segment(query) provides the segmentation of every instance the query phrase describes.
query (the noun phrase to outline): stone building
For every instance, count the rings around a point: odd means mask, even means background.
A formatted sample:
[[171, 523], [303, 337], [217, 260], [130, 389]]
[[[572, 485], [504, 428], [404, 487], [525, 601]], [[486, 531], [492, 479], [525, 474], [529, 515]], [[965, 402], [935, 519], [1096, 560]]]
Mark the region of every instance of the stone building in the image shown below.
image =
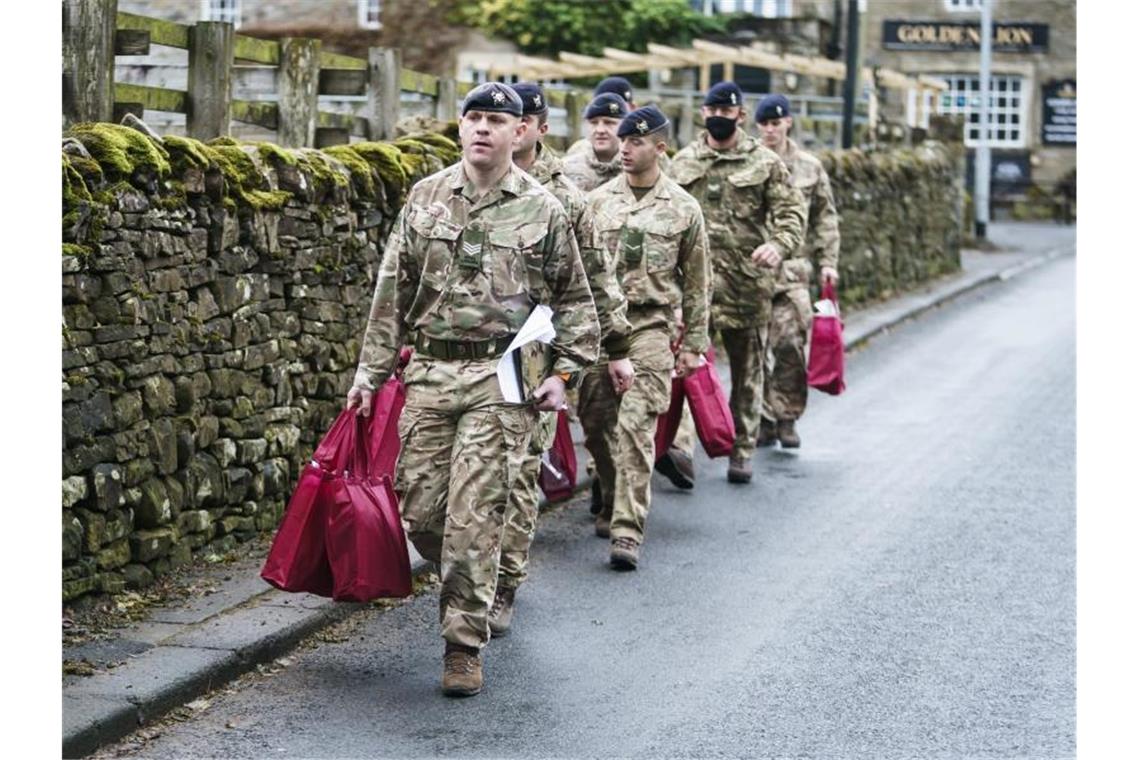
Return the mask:
[[239, 29], [249, 26], [276, 25], [297, 25], [311, 23], [322, 23], [331, 26], [356, 26], [367, 29], [381, 29], [384, 0], [118, 0], [119, 11], [136, 13], [188, 24], [200, 21], [226, 21], [232, 23]]

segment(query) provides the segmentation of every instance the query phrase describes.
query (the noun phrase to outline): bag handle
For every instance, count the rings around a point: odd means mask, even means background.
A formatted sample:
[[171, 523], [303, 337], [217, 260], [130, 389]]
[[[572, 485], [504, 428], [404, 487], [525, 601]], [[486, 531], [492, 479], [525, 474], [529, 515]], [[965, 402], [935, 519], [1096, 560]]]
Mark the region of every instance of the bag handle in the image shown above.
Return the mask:
[[826, 282], [821, 289], [821, 298], [825, 300], [829, 300], [835, 303], [838, 308], [838, 299], [836, 289], [833, 282]]
[[367, 420], [354, 414], [346, 430], [342, 445], [338, 448], [334, 471], [338, 474], [346, 473], [359, 478], [368, 478], [371, 474], [371, 464], [367, 451], [368, 430], [371, 418]]
[[340, 413], [328, 431], [317, 446], [312, 458], [318, 465], [325, 469], [340, 469], [338, 462], [347, 437], [351, 434], [354, 419], [356, 415], [354, 409], [344, 409]]

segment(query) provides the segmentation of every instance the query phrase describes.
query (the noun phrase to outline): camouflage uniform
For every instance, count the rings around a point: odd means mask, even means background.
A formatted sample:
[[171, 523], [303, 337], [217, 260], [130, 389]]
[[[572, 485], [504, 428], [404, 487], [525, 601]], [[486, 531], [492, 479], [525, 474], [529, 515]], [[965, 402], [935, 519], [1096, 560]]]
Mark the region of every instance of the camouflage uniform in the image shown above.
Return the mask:
[[[563, 160], [563, 169], [565, 176], [584, 192], [589, 192], [619, 175], [622, 170], [620, 151], [609, 162], [597, 158], [588, 139], [584, 138], [571, 146], [572, 154], [569, 150]], [[672, 163], [667, 156], [661, 155], [658, 159], [658, 164], [662, 171], [668, 171]], [[584, 143], [584, 149], [573, 150], [580, 143]]]
[[674, 156], [672, 177], [700, 202], [707, 221], [713, 274], [712, 315], [713, 328], [720, 331], [729, 361], [732, 387], [729, 401], [737, 433], [732, 458], [749, 459], [753, 454], [759, 432], [762, 400], [764, 350], [776, 277], [771, 269], [751, 261], [751, 252], [764, 242], [773, 243], [784, 257], [797, 250], [802, 241], [804, 217], [801, 194], [790, 184], [789, 173], [777, 155], [741, 130], [734, 148], [716, 151], [708, 145], [705, 132]]
[[[594, 297], [605, 349], [610, 358], [621, 358], [627, 349], [626, 344], [631, 327], [626, 317], [627, 304], [616, 278], [616, 260], [606, 249], [595, 247], [591, 213], [586, 206], [586, 196], [563, 173], [561, 160], [553, 155], [542, 143], [538, 143], [536, 159], [529, 173], [557, 198], [569, 216], [579, 247], [584, 268]], [[519, 468], [519, 477], [510, 493], [505, 518], [498, 582], [500, 587], [516, 588], [526, 579], [529, 549], [535, 534], [538, 512], [541, 455], [551, 447], [555, 432], [556, 413], [543, 411], [538, 431]]]
[[767, 337], [768, 346], [764, 395], [763, 417], [773, 421], [797, 420], [803, 413], [807, 402], [806, 349], [810, 333], [812, 310], [809, 288], [814, 266], [837, 268], [839, 252], [838, 216], [833, 199], [828, 176], [818, 158], [801, 149], [789, 138], [787, 151], [782, 157], [791, 174], [793, 184], [802, 194], [807, 227], [803, 244], [793, 255], [783, 261], [772, 301], [772, 314]]
[[628, 314], [632, 327], [628, 355], [636, 371], [633, 386], [621, 396], [615, 394], [603, 360], [584, 375], [580, 392], [579, 416], [586, 436], [586, 445], [595, 460], [605, 506], [612, 505], [611, 537], [642, 541], [650, 503], [650, 479], [654, 462], [654, 436], [657, 417], [668, 409], [674, 358], [669, 344], [676, 328], [674, 307], [681, 306], [686, 331], [682, 348], [699, 354], [708, 348], [708, 246], [703, 217], [696, 201], [665, 175], [638, 201], [624, 174], [587, 195], [599, 246], [616, 256], [621, 287], [629, 303]]
[[416, 351], [404, 374], [408, 399], [399, 423], [402, 446], [396, 480], [406, 532], [422, 556], [441, 565], [440, 617], [443, 637], [452, 644], [480, 647], [489, 639], [487, 615], [494, 596], [507, 495], [538, 418], [532, 406], [504, 402], [495, 368], [507, 344], [538, 303], [549, 303], [554, 311], [553, 372], [576, 373], [597, 360], [598, 328], [594, 306], [567, 216], [555, 198], [514, 165], [495, 187], [479, 197], [460, 161], [414, 185], [385, 247], [354, 386], [375, 390], [389, 375], [408, 332], [414, 332]]

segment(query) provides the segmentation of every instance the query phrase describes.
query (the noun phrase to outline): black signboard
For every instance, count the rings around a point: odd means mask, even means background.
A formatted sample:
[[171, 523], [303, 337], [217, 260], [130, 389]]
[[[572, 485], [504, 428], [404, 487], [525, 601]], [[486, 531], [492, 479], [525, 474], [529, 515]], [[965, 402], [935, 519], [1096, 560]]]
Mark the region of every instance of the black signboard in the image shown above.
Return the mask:
[[[883, 25], [883, 48], [890, 50], [929, 51], [972, 51], [980, 49], [980, 24], [976, 22], [954, 22], [898, 20], [884, 20]], [[1048, 24], [1021, 22], [993, 23], [992, 52], [1047, 52], [1049, 31]]]
[[1043, 110], [1041, 140], [1044, 145], [1075, 146], [1077, 140], [1076, 79], [1050, 81], [1042, 86], [1043, 94], [1042, 98]]
[[[1000, 199], [1024, 193], [1032, 184], [1032, 173], [1029, 150], [991, 150], [991, 185], [990, 192], [992, 198]], [[970, 150], [967, 155], [966, 187], [972, 189], [974, 185], [974, 169], [975, 151]]]

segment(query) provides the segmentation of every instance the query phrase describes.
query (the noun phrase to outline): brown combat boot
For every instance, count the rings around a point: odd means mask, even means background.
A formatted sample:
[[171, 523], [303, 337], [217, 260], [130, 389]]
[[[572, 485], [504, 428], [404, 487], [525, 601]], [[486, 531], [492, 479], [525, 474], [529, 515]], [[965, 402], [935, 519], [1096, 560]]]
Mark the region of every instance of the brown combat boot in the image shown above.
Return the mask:
[[759, 435], [757, 441], [757, 447], [766, 447], [775, 445], [778, 439], [776, 423], [765, 418], [762, 418], [761, 422]]
[[639, 545], [637, 541], [628, 537], [617, 537], [611, 541], [610, 564], [612, 569], [624, 571], [636, 570], [639, 559]]
[[513, 605], [517, 588], [498, 585], [488, 618], [491, 637], [500, 637], [508, 631], [513, 617]]
[[448, 696], [471, 696], [479, 693], [483, 686], [483, 678], [481, 657], [477, 648], [449, 642], [445, 646], [444, 669], [442, 684], [443, 693]]
[[750, 483], [752, 476], [752, 463], [751, 459], [735, 455], [731, 455], [727, 475], [728, 482], [742, 484]]
[[801, 443], [800, 438], [796, 432], [794, 420], [782, 420], [777, 422], [777, 433], [782, 448], [799, 448]]
[[606, 538], [610, 538], [610, 525], [612, 517], [612, 508], [609, 510], [605, 510], [596, 515], [595, 522], [595, 535], [599, 537]]

